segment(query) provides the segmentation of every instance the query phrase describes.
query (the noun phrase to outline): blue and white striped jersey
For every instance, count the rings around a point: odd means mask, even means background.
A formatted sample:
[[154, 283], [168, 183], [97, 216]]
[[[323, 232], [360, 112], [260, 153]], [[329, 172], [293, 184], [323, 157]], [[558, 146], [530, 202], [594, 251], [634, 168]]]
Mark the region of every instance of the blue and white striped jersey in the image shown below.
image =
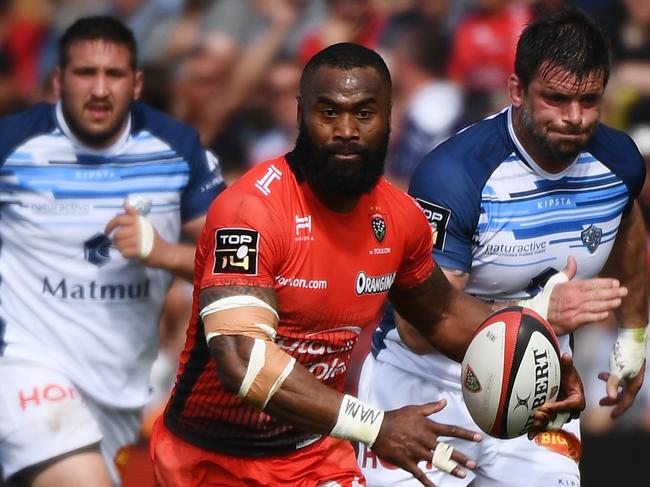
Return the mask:
[[128, 126], [118, 141], [107, 149], [94, 150], [84, 146], [73, 134], [63, 118], [60, 105], [41, 104], [0, 121], [0, 353], [45, 364], [63, 372], [79, 387], [103, 404], [137, 408], [148, 401], [150, 366], [157, 353], [160, 313], [171, 276], [163, 270], [147, 268], [137, 260], [124, 259], [104, 231], [106, 223], [122, 210], [123, 201], [130, 195], [141, 195], [153, 203], [148, 217], [164, 239], [171, 242], [179, 242], [182, 224], [204, 215], [211, 201], [224, 187], [217, 159], [203, 149], [194, 130], [137, 101], [132, 106]]
[[[550, 275], [564, 268], [568, 255], [575, 257], [578, 269], [577, 278], [589, 278], [599, 274], [610, 254], [622, 215], [629, 210], [645, 180], [645, 162], [633, 142], [626, 134], [600, 124], [589, 144], [569, 167], [559, 173], [549, 173], [540, 168], [520, 144], [513, 131], [510, 108], [463, 130], [427, 155], [414, 174], [409, 191], [421, 204], [434, 230], [434, 257], [441, 267], [470, 273], [466, 291], [482, 300], [493, 301], [529, 298], [537, 294]], [[461, 373], [458, 365], [441, 356], [415, 357], [401, 345], [391, 316], [386, 316], [373, 338], [373, 353], [380, 359], [431, 377], [432, 369], [457, 384]], [[561, 337], [562, 350], [568, 351], [569, 337]]]

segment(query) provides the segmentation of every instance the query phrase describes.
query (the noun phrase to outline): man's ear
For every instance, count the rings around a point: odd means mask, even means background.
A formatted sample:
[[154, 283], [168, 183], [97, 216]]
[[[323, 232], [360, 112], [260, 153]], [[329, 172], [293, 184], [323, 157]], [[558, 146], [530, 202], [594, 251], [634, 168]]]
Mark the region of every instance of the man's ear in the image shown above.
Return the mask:
[[52, 81], [54, 92], [57, 98], [61, 97], [62, 75], [62, 71], [60, 67], [58, 66], [57, 65], [52, 76]]
[[511, 100], [513, 107], [517, 108], [521, 107], [523, 103], [524, 93], [525, 89], [522, 82], [516, 74], [511, 74], [508, 78], [507, 84], [507, 88], [509, 96]]
[[135, 74], [134, 95], [133, 94], [134, 100], [135, 100], [139, 99], [141, 95], [143, 87], [144, 81], [144, 75], [142, 71], [141, 70], [137, 70]]
[[302, 101], [301, 96], [297, 96], [296, 98], [297, 104], [297, 117], [296, 122], [299, 127], [302, 119]]

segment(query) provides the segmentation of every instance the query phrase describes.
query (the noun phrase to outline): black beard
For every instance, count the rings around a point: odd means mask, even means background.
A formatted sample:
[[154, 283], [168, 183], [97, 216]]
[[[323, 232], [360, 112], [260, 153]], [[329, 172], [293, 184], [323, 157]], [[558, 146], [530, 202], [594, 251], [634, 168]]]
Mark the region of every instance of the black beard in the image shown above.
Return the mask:
[[552, 161], [571, 161], [575, 159], [585, 147], [572, 144], [554, 144], [550, 142], [546, 136], [535, 124], [527, 107], [523, 107], [521, 113], [521, 127], [529, 136], [543, 155]]
[[95, 133], [87, 131], [83, 127], [66, 109], [65, 105], [62, 100], [62, 110], [65, 120], [73, 134], [85, 145], [92, 148], [103, 148], [108, 146], [112, 138], [121, 131], [126, 118], [130, 109], [130, 103], [127, 107], [127, 110], [117, 118], [113, 126], [108, 127], [108, 129], [99, 133]]
[[[339, 142], [320, 148], [314, 144], [305, 125], [301, 122], [299, 133], [293, 151], [286, 156], [299, 181], [305, 180], [314, 188], [332, 195], [343, 196], [359, 196], [370, 192], [377, 184], [384, 172], [385, 160], [388, 148], [389, 136], [389, 129], [384, 135], [378, 148], [372, 150], [365, 148], [354, 142]], [[343, 151], [359, 154], [359, 160], [345, 161], [336, 160], [335, 154]]]

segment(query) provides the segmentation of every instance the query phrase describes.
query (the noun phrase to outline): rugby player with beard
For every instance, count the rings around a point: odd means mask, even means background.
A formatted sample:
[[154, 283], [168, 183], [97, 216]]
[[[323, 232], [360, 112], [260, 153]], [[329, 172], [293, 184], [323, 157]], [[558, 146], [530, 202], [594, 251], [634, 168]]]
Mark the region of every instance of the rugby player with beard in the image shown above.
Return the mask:
[[[388, 298], [438, 348], [455, 360], [461, 360], [474, 329], [489, 313], [489, 308], [451, 286], [431, 257], [432, 239], [428, 222], [414, 201], [382, 178], [390, 125], [391, 79], [385, 64], [375, 52], [356, 44], [342, 43], [325, 48], [308, 62], [302, 75], [298, 109], [300, 131], [294, 151], [254, 167], [214, 201], [196, 251], [194, 307], [175, 389], [163, 415], [153, 427], [151, 451], [158, 483], [163, 486], [196, 485], [244, 486], [283, 485], [352, 487], [366, 484], [356, 464], [351, 440], [365, 443], [381, 458], [408, 471], [431, 487], [418, 465], [429, 461], [462, 478], [476, 463], [438, 440], [439, 435], [478, 441], [480, 436], [472, 431], [431, 421], [426, 417], [446, 407], [444, 400], [382, 412], [342, 392], [351, 352], [363, 328], [375, 325]], [[564, 362], [563, 401], [542, 406], [534, 426], [540, 430], [559, 410], [578, 411], [584, 406], [580, 382], [570, 362]]]
[[[192, 280], [194, 243], [203, 226], [208, 206], [224, 186], [217, 160], [201, 146], [197, 131], [138, 101], [143, 85], [133, 33], [116, 18], [101, 16], [79, 18], [65, 31], [59, 42], [59, 62], [53, 79], [58, 102], [40, 104], [0, 120], [0, 270], [0, 465], [9, 485], [38, 487], [119, 486], [119, 471], [137, 439], [143, 406], [150, 401], [150, 371], [158, 350], [160, 315], [173, 274]], [[128, 203], [138, 199], [149, 214]]]
[[[619, 325], [618, 336], [610, 356], [609, 371], [599, 374], [606, 385], [601, 405], [613, 406], [611, 416], [617, 418], [631, 406], [643, 382], [648, 314], [645, 230], [637, 199], [645, 178], [645, 162], [630, 137], [599, 122], [602, 100], [609, 73], [608, 42], [596, 24], [579, 10], [568, 8], [548, 17], [540, 17], [525, 28], [518, 43], [513, 74], [507, 80], [511, 105], [499, 113], [459, 132], [428, 154], [415, 171], [408, 191], [425, 209], [435, 227], [434, 257], [452, 284], [497, 309], [514, 303], [547, 308], [545, 315], [559, 337], [562, 353], [573, 353], [572, 332], [582, 326], [607, 319], [613, 311]], [[476, 427], [463, 402], [461, 368], [390, 310], [374, 334], [372, 351], [362, 369], [358, 395], [376, 407], [391, 409], [444, 396], [449, 406], [437, 416], [440, 420], [472, 429]], [[476, 458], [478, 467], [464, 479], [456, 479], [434, 465], [425, 475], [440, 487], [514, 487], [579, 486], [581, 446], [578, 418], [530, 440], [524, 437], [508, 440], [488, 438], [478, 444], [452, 438], [449, 443]], [[358, 458], [370, 487], [416, 486], [420, 483], [408, 472], [383, 466], [362, 444]], [[541, 291], [550, 278], [557, 284], [549, 294]]]

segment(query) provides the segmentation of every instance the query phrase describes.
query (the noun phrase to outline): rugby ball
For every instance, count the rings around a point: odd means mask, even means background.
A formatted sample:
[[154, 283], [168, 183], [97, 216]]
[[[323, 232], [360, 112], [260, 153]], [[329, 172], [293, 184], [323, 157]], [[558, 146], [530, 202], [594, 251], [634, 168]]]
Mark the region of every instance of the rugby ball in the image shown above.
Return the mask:
[[491, 436], [504, 439], [513, 438], [523, 435], [530, 429], [534, 412], [545, 402], [556, 400], [559, 391], [560, 379], [559, 342], [551, 326], [537, 313], [525, 307], [513, 306], [498, 311], [487, 318], [475, 332], [462, 363], [462, 389], [464, 400], [471, 416], [480, 429]]

